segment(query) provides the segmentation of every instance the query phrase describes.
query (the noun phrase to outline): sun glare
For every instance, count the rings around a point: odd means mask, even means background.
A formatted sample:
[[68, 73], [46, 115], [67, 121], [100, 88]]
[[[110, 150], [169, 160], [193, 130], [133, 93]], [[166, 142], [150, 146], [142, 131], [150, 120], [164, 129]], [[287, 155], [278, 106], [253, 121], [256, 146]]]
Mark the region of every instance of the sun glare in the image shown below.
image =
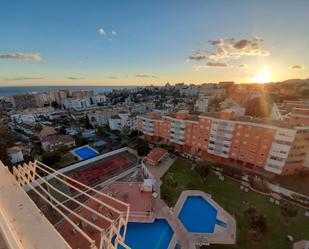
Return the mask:
[[271, 82], [272, 78], [272, 76], [270, 72], [266, 70], [263, 70], [258, 73], [258, 74], [253, 76], [251, 80], [253, 83], [257, 83], [261, 84]]

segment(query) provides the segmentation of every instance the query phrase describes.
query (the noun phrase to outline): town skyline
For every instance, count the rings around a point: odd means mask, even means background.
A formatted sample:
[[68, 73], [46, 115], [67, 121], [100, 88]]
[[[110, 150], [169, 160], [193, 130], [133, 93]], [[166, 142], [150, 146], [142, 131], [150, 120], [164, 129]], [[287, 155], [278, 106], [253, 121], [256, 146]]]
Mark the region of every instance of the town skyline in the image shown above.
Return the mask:
[[[309, 78], [308, 68], [309, 59], [305, 56], [309, 41], [306, 24], [308, 2], [302, 0], [292, 6], [288, 1], [280, 1], [280, 6], [276, 1], [245, 3], [237, 0], [232, 4], [226, 0], [220, 3], [197, 1], [194, 5], [181, 1], [177, 4], [160, 2], [143, 4], [139, 2], [118, 4], [104, 2], [84, 3], [86, 2], [61, 3], [61, 10], [56, 2], [26, 3], [11, 1], [5, 4], [6, 11], [0, 24], [3, 36], [1, 40], [0, 63], [0, 86], [84, 85], [127, 86], [161, 85], [167, 82], [193, 82], [197, 84], [207, 82], [232, 81], [239, 83], [257, 83], [274, 82], [290, 79]], [[28, 15], [30, 10], [33, 15]]]

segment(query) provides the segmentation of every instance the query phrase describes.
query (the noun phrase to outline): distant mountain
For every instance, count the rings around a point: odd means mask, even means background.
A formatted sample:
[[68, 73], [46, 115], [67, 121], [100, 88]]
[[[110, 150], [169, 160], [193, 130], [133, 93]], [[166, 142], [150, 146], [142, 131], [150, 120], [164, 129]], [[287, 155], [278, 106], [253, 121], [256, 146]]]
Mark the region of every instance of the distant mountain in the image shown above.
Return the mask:
[[275, 83], [290, 84], [297, 84], [295, 83], [300, 84], [304, 84], [309, 83], [309, 78], [305, 79], [289, 79], [284, 81], [278, 82]]

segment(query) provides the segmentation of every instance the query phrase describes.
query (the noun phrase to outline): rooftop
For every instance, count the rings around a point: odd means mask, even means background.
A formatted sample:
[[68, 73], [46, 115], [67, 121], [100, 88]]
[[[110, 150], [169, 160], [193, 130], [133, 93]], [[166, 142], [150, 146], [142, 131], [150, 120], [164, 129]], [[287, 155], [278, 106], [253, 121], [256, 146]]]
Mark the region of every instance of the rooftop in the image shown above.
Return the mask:
[[[235, 116], [235, 119], [232, 120], [243, 122], [248, 122], [252, 123], [265, 125], [276, 126], [282, 128], [294, 128], [288, 123], [283, 121], [270, 119], [264, 118], [257, 118], [250, 116]], [[218, 119], [220, 119], [220, 113], [218, 112], [206, 112], [200, 115], [201, 116], [206, 117], [210, 117]]]
[[71, 136], [67, 135], [57, 134], [52, 134], [54, 135], [50, 135], [46, 137], [44, 137], [42, 138], [42, 142], [47, 142], [51, 144], [66, 143], [74, 142], [75, 140]]
[[168, 152], [167, 150], [159, 147], [155, 147], [157, 148], [152, 149], [149, 154], [148, 154], [146, 159], [152, 162], [155, 162], [156, 163], [162, 159]]

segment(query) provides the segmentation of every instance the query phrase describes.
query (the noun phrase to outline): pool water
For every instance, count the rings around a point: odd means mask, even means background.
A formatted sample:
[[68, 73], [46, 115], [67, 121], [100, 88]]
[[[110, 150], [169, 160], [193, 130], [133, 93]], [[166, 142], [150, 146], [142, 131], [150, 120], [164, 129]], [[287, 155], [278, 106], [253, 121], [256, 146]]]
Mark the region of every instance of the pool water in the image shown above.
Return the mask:
[[207, 200], [200, 196], [188, 196], [178, 216], [179, 219], [182, 223], [188, 232], [193, 233], [213, 233], [215, 229], [215, 225], [217, 224], [225, 228], [227, 224], [217, 219], [217, 211]]
[[81, 147], [83, 148], [79, 148], [75, 150], [74, 149], [74, 153], [78, 155], [82, 160], [85, 160], [93, 157], [98, 155], [98, 153], [92, 149], [88, 147]]
[[[165, 219], [157, 219], [152, 223], [137, 223], [129, 222], [127, 228], [127, 232], [125, 242], [132, 249], [167, 249], [173, 235], [173, 231], [170, 226]], [[118, 246], [118, 249], [123, 249], [123, 246]]]

